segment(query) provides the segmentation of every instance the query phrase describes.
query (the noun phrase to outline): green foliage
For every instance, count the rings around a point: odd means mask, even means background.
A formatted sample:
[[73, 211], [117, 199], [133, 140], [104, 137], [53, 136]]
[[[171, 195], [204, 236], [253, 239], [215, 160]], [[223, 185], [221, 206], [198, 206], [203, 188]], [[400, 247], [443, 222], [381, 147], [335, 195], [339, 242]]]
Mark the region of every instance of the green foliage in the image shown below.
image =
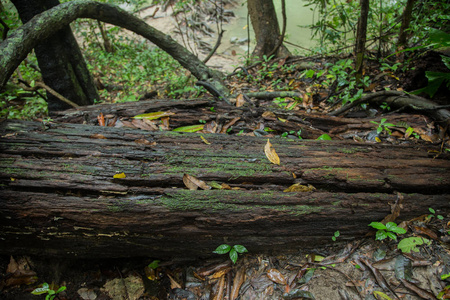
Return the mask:
[[327, 134], [323, 134], [316, 139], [317, 140], [332, 140], [332, 138]]
[[341, 232], [337, 231], [333, 233], [335, 234], [332, 236], [332, 240], [335, 241], [336, 241], [339, 236], [340, 236], [340, 233]]
[[411, 253], [411, 251], [415, 252], [419, 252], [419, 249], [416, 247], [425, 244], [429, 245], [432, 243], [429, 240], [421, 237], [410, 237], [401, 240], [398, 245], [398, 249], [405, 253]]
[[368, 225], [370, 226], [376, 229], [377, 229], [376, 236], [376, 240], [383, 240], [387, 238], [388, 237], [394, 240], [398, 240], [396, 234], [402, 234], [406, 233], [406, 230], [397, 226], [397, 224], [393, 222], [389, 222], [385, 225], [380, 222], [372, 222]]
[[6, 91], [0, 94], [0, 118], [31, 120], [37, 117], [41, 117], [46, 116], [48, 112], [47, 107], [46, 101], [39, 96], [32, 92], [26, 91], [22, 89], [17, 89], [13, 91]]
[[[326, 76], [325, 74], [326, 79], [323, 83], [324, 86], [328, 88], [336, 86], [332, 92], [335, 92], [339, 94], [339, 98], [344, 106], [348, 102], [352, 103], [352, 102], [361, 98], [363, 93], [363, 89], [358, 87], [355, 77], [356, 72], [353, 67], [353, 61], [349, 59], [345, 60], [340, 60], [333, 64], [329, 64]], [[362, 85], [367, 87], [370, 83], [370, 78], [366, 75], [362, 80]], [[328, 101], [333, 102], [338, 96], [331, 96]]]
[[160, 260], [153, 260], [148, 266], [148, 268], [152, 269], [156, 269], [160, 266], [159, 265]]
[[384, 123], [388, 120], [384, 118], [382, 119], [381, 119], [379, 123], [375, 121], [371, 121], [371, 123], [378, 125], [377, 130], [377, 134], [379, 134], [383, 132], [384, 131], [390, 135], [392, 133], [389, 127], [394, 127], [395, 125], [391, 123]]
[[433, 208], [429, 208], [429, 212], [432, 213], [426, 218], [431, 219], [434, 217], [435, 217], [440, 220], [442, 220], [445, 218], [441, 215], [436, 215], [436, 213], [434, 209]]
[[223, 245], [218, 246], [214, 252], [213, 250], [213, 253], [220, 254], [224, 254], [229, 253], [229, 256], [232, 262], [235, 264], [238, 258], [238, 253], [244, 253], [249, 251], [243, 246], [241, 245], [234, 245], [232, 248], [230, 245], [226, 244], [221, 244]]
[[65, 288], [67, 287], [63, 286], [59, 287], [56, 291], [51, 288], [48, 283], [44, 283], [43, 282], [42, 287], [34, 289], [31, 293], [34, 295], [37, 295], [46, 294], [45, 300], [53, 300], [56, 296], [59, 293], [67, 289]]

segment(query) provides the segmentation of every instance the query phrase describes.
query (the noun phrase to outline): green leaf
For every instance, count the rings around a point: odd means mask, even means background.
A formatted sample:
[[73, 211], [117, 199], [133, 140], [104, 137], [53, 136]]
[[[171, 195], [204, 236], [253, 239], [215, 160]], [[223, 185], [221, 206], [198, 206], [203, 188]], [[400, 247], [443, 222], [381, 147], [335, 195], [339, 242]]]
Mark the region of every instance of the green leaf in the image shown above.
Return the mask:
[[390, 232], [386, 232], [386, 235], [391, 238], [391, 239], [396, 241], [397, 239], [397, 237], [394, 233]]
[[299, 284], [304, 284], [310, 281], [312, 278], [316, 269], [314, 268], [312, 268], [308, 270], [298, 281]]
[[234, 245], [233, 248], [239, 253], [241, 253], [248, 252], [248, 251], [245, 246], [239, 245]]
[[42, 287], [34, 289], [31, 293], [34, 295], [38, 295], [46, 293], [50, 292], [49, 291], [49, 287], [48, 283], [44, 283], [43, 282]]
[[328, 134], [324, 134], [320, 136], [315, 140], [332, 140], [332, 139]]
[[57, 294], [65, 290], [66, 290], [66, 286], [62, 286], [56, 291], [56, 295]]
[[403, 252], [406, 253], [410, 253], [411, 251], [418, 252], [420, 250], [416, 247], [423, 244], [431, 244], [431, 241], [428, 240], [424, 238], [418, 237], [410, 237], [404, 239], [400, 241], [397, 247]]
[[236, 250], [233, 247], [229, 252], [229, 256], [231, 260], [233, 263], [234, 264], [235, 264], [238, 258], [238, 254]]
[[445, 280], [449, 278], [450, 278], [450, 273], [445, 274], [441, 275], [441, 280]]
[[397, 234], [405, 234], [406, 232], [407, 231], [403, 228], [399, 227], [394, 227], [396, 228], [391, 228], [393, 229], [389, 230]]
[[392, 300], [389, 296], [382, 292], [378, 291], [374, 291], [373, 293], [376, 299], [379, 299]]
[[387, 229], [385, 225], [380, 222], [372, 222], [367, 226], [370, 226], [376, 229], [383, 230], [383, 229]]
[[231, 246], [226, 244], [221, 244], [223, 245], [218, 246], [214, 252], [213, 250], [213, 253], [220, 254], [225, 254], [229, 252], [230, 252], [231, 248]]
[[429, 208], [429, 211], [433, 214], [435, 214], [435, 210], [433, 208]]
[[173, 129], [173, 131], [178, 132], [189, 132], [191, 133], [196, 132], [202, 130], [203, 130], [204, 126], [203, 124], [198, 124], [200, 125], [193, 125], [180, 127]]
[[160, 260], [153, 260], [148, 266], [148, 268], [153, 269], [155, 269], [159, 267], [159, 264]]
[[386, 231], [382, 230], [378, 230], [376, 233], [376, 240], [385, 240], [383, 239], [387, 238], [387, 234]]
[[397, 228], [397, 224], [394, 222], [389, 222], [385, 225], [387, 230], [392, 231], [393, 231], [393, 229]]

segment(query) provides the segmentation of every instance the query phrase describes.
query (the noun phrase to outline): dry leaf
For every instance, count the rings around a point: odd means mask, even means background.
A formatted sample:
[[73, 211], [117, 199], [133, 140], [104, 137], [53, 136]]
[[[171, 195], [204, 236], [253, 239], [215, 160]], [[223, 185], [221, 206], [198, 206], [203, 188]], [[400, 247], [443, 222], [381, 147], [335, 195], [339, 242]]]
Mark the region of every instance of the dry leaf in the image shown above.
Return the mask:
[[265, 154], [269, 161], [273, 163], [274, 164], [280, 165], [280, 159], [275, 150], [275, 149], [272, 148], [272, 145], [268, 138], [268, 140], [264, 148], [264, 150]]
[[182, 288], [180, 284], [175, 281], [169, 274], [166, 275], [169, 277], [171, 285], [171, 289], [180, 288], [180, 289]]
[[156, 145], [157, 143], [153, 141], [154, 142], [151, 142], [146, 139], [138, 139], [134, 141], [136, 144], [140, 144], [152, 146]]
[[236, 98], [236, 107], [240, 107], [244, 105], [245, 104], [245, 100], [243, 94], [239, 94]]
[[242, 266], [236, 273], [236, 274], [234, 278], [233, 284], [230, 297], [231, 300], [234, 300], [239, 296], [239, 292], [240, 288], [244, 282], [245, 278], [245, 270]]
[[284, 192], [308, 192], [312, 191], [316, 189], [315, 187], [309, 184], [307, 185], [309, 186], [302, 185], [298, 183], [292, 185], [291, 186], [283, 191]]
[[268, 278], [272, 281], [276, 283], [285, 285], [287, 284], [286, 280], [282, 274], [276, 269], [269, 269], [267, 273]]
[[205, 182], [187, 174], [184, 174], [183, 179], [183, 181], [186, 187], [190, 190], [197, 190], [198, 188], [199, 187], [204, 190], [212, 189], [211, 188], [211, 187], [205, 183]]
[[94, 134], [90, 136], [90, 138], [95, 139], [107, 139], [104, 135], [100, 134]]

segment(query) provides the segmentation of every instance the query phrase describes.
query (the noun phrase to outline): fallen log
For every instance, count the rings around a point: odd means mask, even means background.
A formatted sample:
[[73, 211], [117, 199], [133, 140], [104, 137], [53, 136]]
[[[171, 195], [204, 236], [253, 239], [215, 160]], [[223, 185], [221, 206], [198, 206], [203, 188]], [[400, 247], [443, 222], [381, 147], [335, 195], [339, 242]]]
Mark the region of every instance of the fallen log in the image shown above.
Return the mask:
[[[169, 132], [153, 132], [131, 129], [69, 124], [44, 124], [36, 122], [6, 121], [0, 124], [0, 180], [1, 188], [0, 215], [0, 254], [15, 253], [86, 257], [115, 257], [148, 256], [164, 258], [192, 259], [208, 256], [220, 244], [242, 244], [253, 252], [293, 252], [299, 249], [328, 245], [335, 230], [340, 230], [342, 242], [363, 236], [369, 231], [368, 223], [382, 219], [391, 212], [391, 207], [401, 196], [403, 200], [399, 221], [427, 213], [430, 206], [442, 215], [450, 210], [450, 158], [444, 155], [436, 156], [433, 146], [406, 146], [356, 143], [352, 141], [295, 141], [279, 138], [270, 139], [281, 160], [281, 165], [270, 164], [263, 151], [267, 138], [230, 136], [222, 134], [192, 134]], [[212, 181], [226, 184], [232, 189], [187, 190], [183, 182], [183, 174], [189, 174], [213, 186]], [[282, 192], [294, 183], [314, 186], [305, 192]], [[126, 178], [113, 178], [123, 172]], [[206, 145], [201, 136], [211, 143]]]

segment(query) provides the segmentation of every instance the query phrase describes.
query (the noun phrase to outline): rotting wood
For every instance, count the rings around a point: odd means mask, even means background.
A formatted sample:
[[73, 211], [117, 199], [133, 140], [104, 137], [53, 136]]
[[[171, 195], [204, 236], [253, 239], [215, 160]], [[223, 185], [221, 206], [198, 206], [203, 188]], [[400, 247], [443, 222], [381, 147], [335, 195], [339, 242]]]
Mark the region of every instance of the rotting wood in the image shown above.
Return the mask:
[[[388, 215], [399, 191], [404, 197], [400, 218], [404, 220], [426, 213], [429, 207], [445, 212], [450, 210], [450, 160], [447, 155], [435, 158], [427, 152], [431, 147], [364, 144], [346, 141], [294, 141], [278, 138], [270, 139], [281, 160], [281, 166], [271, 164], [264, 155], [265, 138], [243, 137], [214, 134], [202, 134], [211, 144], [204, 144], [199, 135], [168, 132], [148, 132], [139, 130], [70, 124], [50, 124], [50, 128], [44, 128], [42, 123], [32, 122], [8, 121], [1, 124], [0, 180], [2, 186], [0, 206], [0, 254], [20, 253], [86, 257], [114, 257], [147, 256], [166, 258], [191, 259], [208, 256], [220, 243], [243, 244], [252, 252], [294, 252], [299, 249], [330, 244], [332, 233], [339, 229], [341, 242], [363, 236], [369, 230], [367, 225], [372, 221], [379, 221]], [[184, 172], [207, 182], [226, 183], [237, 190], [186, 190], [182, 180]], [[304, 193], [283, 193], [293, 183], [310, 184], [317, 189]], [[115, 179], [114, 175], [123, 171], [127, 178]], [[142, 140], [150, 141], [147, 146]]]

